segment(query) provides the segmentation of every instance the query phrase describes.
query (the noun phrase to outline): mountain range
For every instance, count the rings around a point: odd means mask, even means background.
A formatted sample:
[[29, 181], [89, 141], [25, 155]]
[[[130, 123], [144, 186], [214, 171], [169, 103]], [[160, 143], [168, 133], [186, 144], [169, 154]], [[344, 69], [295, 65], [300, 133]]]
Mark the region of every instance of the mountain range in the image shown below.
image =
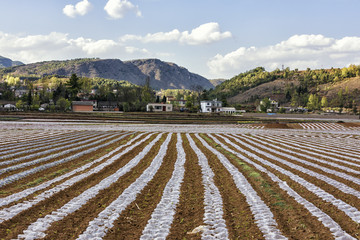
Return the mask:
[[49, 61], [34, 63], [18, 66], [3, 65], [6, 67], [12, 67], [0, 70], [0, 75], [6, 73], [10, 73], [15, 76], [35, 76], [42, 77], [48, 75], [70, 76], [74, 73], [79, 76], [92, 78], [96, 77], [117, 80], [125, 80], [134, 84], [140, 85], [144, 85], [147, 78], [150, 77], [150, 86], [155, 89], [191, 89], [196, 86], [200, 86], [205, 89], [214, 87], [209, 80], [197, 74], [189, 72], [186, 68], [176, 65], [175, 63], [165, 62], [158, 59], [145, 59], [126, 61], [122, 61], [118, 59], [102, 59], [94, 58], [90, 59], [79, 59], [59, 61]]
[[19, 61], [12, 61], [11, 59], [3, 57], [4, 56], [0, 56], [0, 68], [4, 68], [16, 66], [23, 65], [23, 63]]

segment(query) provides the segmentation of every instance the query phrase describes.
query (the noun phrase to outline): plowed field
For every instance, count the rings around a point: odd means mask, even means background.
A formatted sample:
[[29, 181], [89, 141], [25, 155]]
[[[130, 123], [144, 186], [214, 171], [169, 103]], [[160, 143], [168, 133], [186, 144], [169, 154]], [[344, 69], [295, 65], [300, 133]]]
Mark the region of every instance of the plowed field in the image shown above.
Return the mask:
[[307, 123], [281, 129], [259, 124], [233, 125], [175, 125], [87, 124], [81, 122], [74, 124], [27, 122], [0, 122], [0, 239], [360, 239], [360, 131], [358, 125], [330, 123]]

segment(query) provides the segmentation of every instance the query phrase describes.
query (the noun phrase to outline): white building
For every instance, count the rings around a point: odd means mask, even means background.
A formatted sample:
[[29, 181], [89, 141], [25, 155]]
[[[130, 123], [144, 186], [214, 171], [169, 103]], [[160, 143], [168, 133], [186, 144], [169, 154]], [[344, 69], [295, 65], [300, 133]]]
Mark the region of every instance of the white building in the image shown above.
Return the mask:
[[217, 100], [218, 99], [215, 99], [211, 101], [201, 101], [200, 106], [201, 104], [201, 112], [206, 113], [212, 112], [214, 113], [221, 112], [222, 104], [222, 102]]
[[156, 103], [149, 103], [148, 105], [147, 103], [146, 110], [148, 112], [152, 111], [155, 112], [169, 112], [173, 111], [173, 106], [172, 104]]
[[223, 107], [220, 109], [221, 113], [228, 114], [234, 114], [238, 111], [233, 107]]

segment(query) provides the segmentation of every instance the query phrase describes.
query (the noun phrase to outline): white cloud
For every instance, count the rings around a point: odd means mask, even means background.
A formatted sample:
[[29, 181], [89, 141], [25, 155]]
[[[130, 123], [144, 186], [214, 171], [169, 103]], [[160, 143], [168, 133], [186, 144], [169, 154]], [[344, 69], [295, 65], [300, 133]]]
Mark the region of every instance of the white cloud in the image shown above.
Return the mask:
[[75, 5], [75, 6], [71, 4], [67, 5], [63, 8], [63, 13], [69, 17], [74, 18], [78, 15], [83, 16], [87, 14], [91, 9], [92, 7], [91, 3], [87, 0], [83, 0], [79, 2]]
[[191, 34], [187, 31], [183, 32], [180, 41], [191, 45], [197, 45], [206, 43], [210, 43], [222, 40], [223, 39], [232, 37], [232, 36], [231, 32], [225, 32], [221, 33], [219, 24], [214, 22], [210, 22], [210, 23], [203, 24], [196, 28], [191, 31]]
[[259, 66], [263, 66], [268, 70], [272, 70], [279, 68], [283, 65], [292, 68], [306, 69], [308, 67], [313, 68], [342, 67], [351, 64], [360, 64], [360, 37], [345, 37], [341, 39], [328, 38], [321, 35], [294, 35], [288, 39], [277, 44], [261, 48], [251, 47], [247, 48], [243, 47], [224, 55], [218, 54], [209, 60], [207, 64], [212, 74], [216, 77], [230, 77], [245, 71]]
[[181, 34], [179, 30], [175, 29], [169, 32], [160, 32], [152, 34], [147, 34], [145, 37], [141, 38], [140, 36], [140, 39], [145, 42], [156, 42], [154, 43], [168, 42], [179, 41], [179, 38], [180, 40], [182, 34]]
[[126, 35], [121, 38], [121, 41], [125, 42], [128, 41], [135, 41], [133, 40], [141, 41], [146, 43], [153, 42], [157, 43], [166, 42], [177, 42], [189, 45], [196, 45], [207, 44], [219, 41], [228, 38], [232, 37], [231, 31], [221, 32], [219, 24], [215, 22], [211, 22], [209, 23], [203, 24], [198, 27], [194, 29], [189, 33], [189, 31], [180, 32], [177, 28], [169, 32], [161, 32], [150, 34], [150, 33], [144, 36], [134, 35]]
[[136, 14], [136, 16], [140, 17], [142, 16], [141, 12], [138, 7], [138, 6], [133, 5], [130, 1], [126, 0], [108, 0], [107, 4], [105, 5], [104, 9], [110, 17], [114, 19], [118, 19], [122, 18], [129, 12], [134, 11]]
[[68, 34], [53, 32], [47, 35], [35, 35], [21, 36], [0, 32], [0, 53], [4, 56], [28, 63], [49, 60], [56, 60], [77, 58], [86, 57], [115, 58], [133, 58], [156, 57], [157, 55], [149, 52], [148, 50], [131, 46], [125, 46], [124, 43], [119, 42], [109, 39], [94, 40], [94, 39], [79, 37], [81, 38], [70, 38]]

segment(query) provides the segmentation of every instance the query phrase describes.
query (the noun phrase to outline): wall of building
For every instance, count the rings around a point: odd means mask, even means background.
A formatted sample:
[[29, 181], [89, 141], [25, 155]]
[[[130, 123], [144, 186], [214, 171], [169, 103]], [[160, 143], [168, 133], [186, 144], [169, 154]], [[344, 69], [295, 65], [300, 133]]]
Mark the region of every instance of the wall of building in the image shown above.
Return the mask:
[[89, 111], [93, 111], [93, 106], [91, 105], [74, 105], [72, 106], [73, 112], [82, 112]]

